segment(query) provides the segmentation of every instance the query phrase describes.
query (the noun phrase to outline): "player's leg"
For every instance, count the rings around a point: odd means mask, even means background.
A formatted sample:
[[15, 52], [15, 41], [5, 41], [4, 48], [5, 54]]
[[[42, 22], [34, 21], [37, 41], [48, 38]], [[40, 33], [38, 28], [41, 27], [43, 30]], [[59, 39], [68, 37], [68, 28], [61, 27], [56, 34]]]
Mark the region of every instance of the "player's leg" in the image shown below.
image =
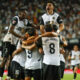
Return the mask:
[[73, 79], [75, 80], [77, 76], [77, 71], [78, 67], [76, 65], [74, 68], [73, 74], [74, 72], [74, 76]]
[[21, 78], [20, 73], [21, 75], [21, 68], [19, 64], [17, 62], [13, 61], [11, 63], [10, 70], [11, 74], [10, 74], [12, 79], [16, 80], [20, 80]]
[[41, 75], [42, 71], [41, 69], [36, 69], [38, 70], [33, 70], [33, 76], [34, 80], [42, 80], [42, 73]]
[[52, 80], [61, 80], [60, 68], [60, 66], [54, 66], [53, 69], [54, 79]]
[[3, 42], [3, 46], [2, 53], [3, 60], [0, 65], [0, 75], [2, 78], [4, 71], [5, 65], [7, 61], [7, 59], [9, 55], [8, 52], [9, 54], [9, 46], [8, 48], [9, 44], [8, 42]]
[[65, 63], [64, 62], [60, 61], [60, 67], [61, 77], [62, 79], [64, 75]]
[[25, 80], [31, 80], [32, 74], [32, 70], [25, 69]]
[[10, 71], [10, 66], [12, 58], [12, 54], [13, 52], [16, 48], [16, 46], [11, 44], [10, 44], [9, 48], [10, 46], [9, 51], [9, 57], [8, 62], [9, 60], [8, 65], [8, 72], [7, 79], [10, 80], [11, 76], [10, 78], [11, 75], [9, 74], [11, 74]]
[[60, 80], [60, 67], [51, 65], [48, 65], [44, 64], [43, 67], [43, 80]]

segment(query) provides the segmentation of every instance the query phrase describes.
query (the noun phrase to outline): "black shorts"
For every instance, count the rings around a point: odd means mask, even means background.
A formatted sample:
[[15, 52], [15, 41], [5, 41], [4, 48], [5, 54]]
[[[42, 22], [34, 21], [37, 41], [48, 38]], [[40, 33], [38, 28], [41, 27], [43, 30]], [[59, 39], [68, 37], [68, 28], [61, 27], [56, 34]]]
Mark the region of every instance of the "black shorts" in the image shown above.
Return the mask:
[[74, 72], [75, 65], [72, 65], [72, 69]]
[[62, 79], [64, 75], [65, 63], [64, 62], [60, 61], [60, 67], [61, 77]]
[[18, 79], [18, 80], [26, 78], [25, 77], [24, 73], [24, 69], [21, 65], [20, 67], [20, 64], [15, 61], [12, 61], [10, 67], [11, 78], [14, 79]]
[[7, 58], [9, 55], [12, 56], [13, 51], [16, 50], [16, 46], [11, 44], [10, 42], [3, 42], [2, 55], [2, 57]]
[[61, 80], [60, 75], [60, 66], [49, 65], [43, 64], [43, 80]]
[[33, 77], [34, 79], [35, 80], [42, 80], [42, 70], [40, 69], [33, 70], [25, 69], [25, 77]]

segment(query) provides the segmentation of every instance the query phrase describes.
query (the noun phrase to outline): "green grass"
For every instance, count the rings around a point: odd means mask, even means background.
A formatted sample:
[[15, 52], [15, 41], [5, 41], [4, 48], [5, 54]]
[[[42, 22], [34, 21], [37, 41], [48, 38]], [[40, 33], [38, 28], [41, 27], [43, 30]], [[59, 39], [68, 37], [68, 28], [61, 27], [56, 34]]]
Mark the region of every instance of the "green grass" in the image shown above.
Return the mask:
[[[73, 80], [73, 74], [65, 74], [63, 79], [61, 80]], [[80, 80], [80, 74], [78, 74], [76, 80]], [[3, 80], [5, 80], [6, 76], [4, 74]], [[32, 80], [33, 80], [33, 79], [32, 78]]]
[[[63, 79], [61, 80], [73, 80], [73, 74], [65, 74]], [[80, 74], [78, 74], [76, 80], [80, 80]]]

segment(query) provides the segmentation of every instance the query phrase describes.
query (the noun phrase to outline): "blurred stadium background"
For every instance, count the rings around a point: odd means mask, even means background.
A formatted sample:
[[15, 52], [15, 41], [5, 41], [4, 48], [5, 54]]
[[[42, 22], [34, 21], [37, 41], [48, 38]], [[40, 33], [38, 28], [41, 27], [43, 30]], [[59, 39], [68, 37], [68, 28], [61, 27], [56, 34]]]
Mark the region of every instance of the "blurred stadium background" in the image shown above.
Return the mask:
[[[68, 62], [67, 57], [69, 53], [72, 49], [74, 44], [77, 44], [79, 47], [80, 49], [80, 0], [54, 0], [55, 6], [55, 11], [59, 13], [63, 19], [64, 20], [65, 28], [61, 34], [66, 37], [68, 44], [69, 44], [68, 47], [65, 47], [66, 53], [65, 52], [66, 65], [66, 69], [70, 69], [71, 68], [70, 65], [69, 60]], [[27, 18], [32, 22], [35, 24], [39, 25], [40, 16], [45, 12], [45, 6], [46, 0], [0, 0], [0, 48], [1, 50], [2, 40], [8, 29], [9, 24], [12, 17], [18, 14], [18, 10], [21, 6], [22, 7], [26, 8], [27, 12]], [[66, 80], [68, 80], [67, 78]]]

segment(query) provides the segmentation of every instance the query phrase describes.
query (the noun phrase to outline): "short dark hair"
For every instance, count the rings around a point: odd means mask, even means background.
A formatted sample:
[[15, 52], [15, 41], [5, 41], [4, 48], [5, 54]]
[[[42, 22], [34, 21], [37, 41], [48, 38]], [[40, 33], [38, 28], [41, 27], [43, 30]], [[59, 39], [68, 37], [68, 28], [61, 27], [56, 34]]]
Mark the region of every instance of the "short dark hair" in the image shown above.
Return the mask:
[[55, 2], [54, 4], [53, 0], [48, 0], [47, 3], [52, 3], [53, 5], [54, 6], [55, 6]]
[[28, 28], [27, 32], [30, 36], [34, 36], [35, 35], [35, 31], [36, 31], [33, 27], [29, 27], [31, 28]]

